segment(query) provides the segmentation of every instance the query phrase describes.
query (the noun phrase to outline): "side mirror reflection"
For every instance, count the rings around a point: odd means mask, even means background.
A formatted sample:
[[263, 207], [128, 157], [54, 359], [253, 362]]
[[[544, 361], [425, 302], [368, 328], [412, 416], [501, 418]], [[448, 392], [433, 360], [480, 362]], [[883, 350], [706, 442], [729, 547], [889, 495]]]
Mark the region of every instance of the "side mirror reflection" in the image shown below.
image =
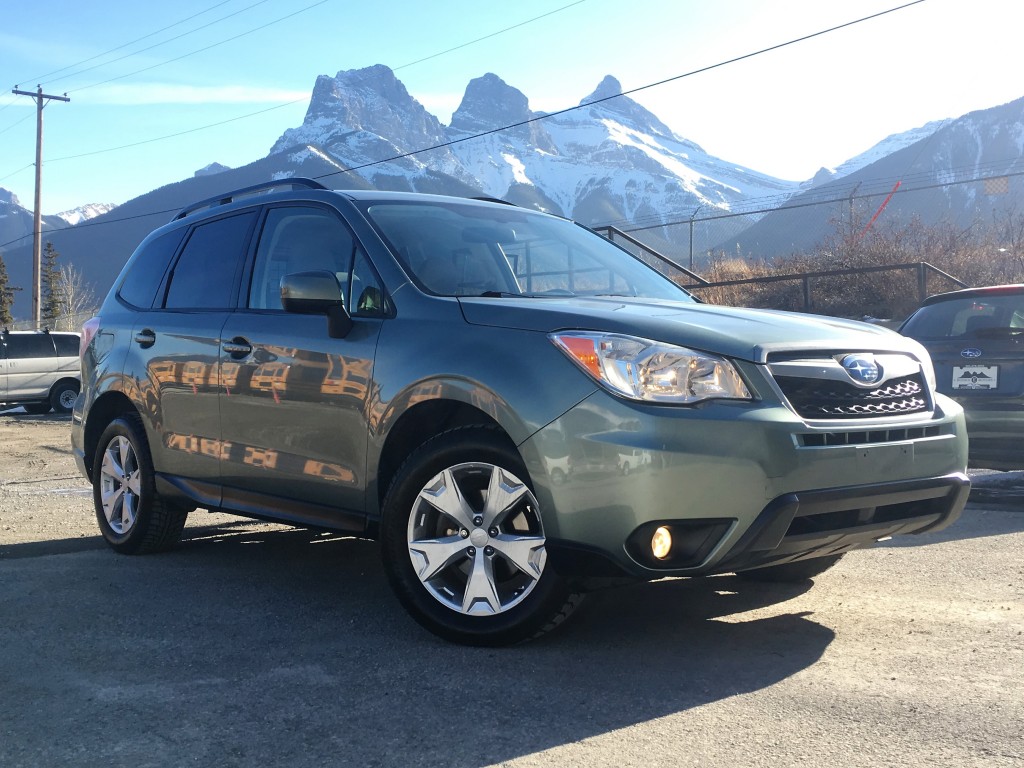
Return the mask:
[[286, 312], [298, 314], [320, 314], [328, 316], [329, 335], [333, 338], [344, 338], [352, 328], [351, 318], [344, 305], [341, 286], [335, 274], [325, 270], [287, 274], [281, 280], [280, 286], [282, 307]]

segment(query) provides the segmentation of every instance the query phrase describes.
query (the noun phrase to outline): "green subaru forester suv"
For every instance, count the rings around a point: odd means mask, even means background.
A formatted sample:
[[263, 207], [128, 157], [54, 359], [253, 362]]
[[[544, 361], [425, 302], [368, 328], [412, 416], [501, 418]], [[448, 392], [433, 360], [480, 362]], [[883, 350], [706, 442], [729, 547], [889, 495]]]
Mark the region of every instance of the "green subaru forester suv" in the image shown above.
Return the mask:
[[92, 482], [98, 526], [113, 549], [125, 553], [157, 552], [178, 542], [188, 512], [198, 507], [377, 539], [391, 584], [403, 605], [426, 629], [455, 642], [492, 646], [528, 639], [560, 624], [588, 587], [608, 581], [740, 573], [763, 579], [809, 579], [848, 552], [896, 534], [934, 531], [956, 520], [968, 496], [967, 444], [961, 407], [937, 393], [928, 355], [918, 343], [881, 328], [836, 319], [706, 305], [615, 244], [571, 221], [501, 203], [406, 193], [333, 191], [307, 180], [292, 179], [232, 192], [189, 207], [140, 243], [95, 317], [83, 327], [83, 387], [73, 412], [73, 447], [79, 466]]

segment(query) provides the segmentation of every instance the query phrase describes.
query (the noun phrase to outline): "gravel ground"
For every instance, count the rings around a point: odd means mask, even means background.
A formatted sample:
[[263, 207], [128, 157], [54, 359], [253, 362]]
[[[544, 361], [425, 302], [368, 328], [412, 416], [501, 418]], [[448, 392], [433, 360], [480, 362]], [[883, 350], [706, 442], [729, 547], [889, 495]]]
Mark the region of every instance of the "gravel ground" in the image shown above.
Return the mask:
[[787, 587], [746, 583], [734, 577], [663, 581], [592, 594], [571, 623], [540, 641], [505, 650], [463, 649], [438, 641], [418, 628], [391, 597], [372, 543], [204, 513], [191, 514], [183, 545], [173, 553], [135, 559], [110, 553], [98, 537], [88, 487], [70, 459], [67, 417], [0, 414], [0, 719], [0, 766], [268, 766], [785, 766], [1024, 766], [1024, 503], [1024, 473], [976, 473], [977, 493], [959, 523], [938, 534], [902, 538], [850, 556], [814, 583]]

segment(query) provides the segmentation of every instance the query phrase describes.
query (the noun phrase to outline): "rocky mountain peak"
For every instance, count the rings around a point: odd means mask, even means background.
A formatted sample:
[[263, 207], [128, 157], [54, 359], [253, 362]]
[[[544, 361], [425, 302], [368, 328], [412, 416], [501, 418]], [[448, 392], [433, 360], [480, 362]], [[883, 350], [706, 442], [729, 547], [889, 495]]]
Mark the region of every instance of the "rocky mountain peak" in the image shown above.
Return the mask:
[[536, 122], [519, 126], [537, 115], [530, 110], [528, 99], [522, 92], [506, 83], [492, 72], [470, 81], [459, 107], [453, 115], [450, 128], [455, 133], [475, 134], [510, 125], [517, 127], [501, 132], [503, 136], [519, 139], [547, 152], [555, 152], [554, 146], [545, 128]]
[[519, 90], [507, 84], [495, 74], [489, 73], [470, 81], [459, 107], [452, 116], [451, 129], [474, 133], [527, 120], [532, 116], [527, 97]]
[[[311, 143], [329, 150], [334, 144], [343, 143], [350, 149], [355, 134], [368, 133], [387, 138], [392, 146], [421, 147], [444, 142], [444, 132], [440, 122], [412, 97], [390, 68], [382, 64], [366, 68], [339, 72], [335, 77], [323, 75], [317, 78], [308, 110], [302, 126], [286, 131], [271, 149], [272, 154]], [[366, 159], [376, 159], [387, 154], [385, 147], [378, 147], [382, 152], [369, 152]]]
[[11, 205], [21, 207], [18, 197], [13, 193], [3, 188], [0, 188], [0, 204]]
[[616, 96], [622, 92], [622, 87], [620, 82], [613, 75], [606, 75], [598, 85], [595, 91], [581, 101], [580, 105], [598, 100]]
[[[627, 96], [622, 95], [622, 85], [614, 76], [606, 75], [592, 93], [580, 101], [581, 106], [592, 104], [591, 113], [598, 117], [603, 113], [612, 118], [637, 131], [654, 135], [658, 135], [678, 141], [682, 140], [651, 112]], [[688, 142], [695, 150], [702, 151], [696, 144]]]

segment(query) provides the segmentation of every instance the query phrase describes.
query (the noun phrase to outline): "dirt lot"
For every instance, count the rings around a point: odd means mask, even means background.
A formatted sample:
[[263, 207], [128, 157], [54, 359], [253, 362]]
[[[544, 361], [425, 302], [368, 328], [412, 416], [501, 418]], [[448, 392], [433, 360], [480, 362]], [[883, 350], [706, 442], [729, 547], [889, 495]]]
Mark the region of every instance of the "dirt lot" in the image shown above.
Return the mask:
[[505, 650], [466, 649], [445, 644], [419, 630], [390, 595], [373, 544], [204, 513], [192, 514], [183, 545], [171, 554], [134, 558], [108, 552], [97, 535], [89, 490], [70, 459], [67, 417], [0, 413], [0, 766], [350, 765], [355, 766], [872, 766], [1024, 766], [1024, 508], [1017, 493], [1024, 482], [1009, 474], [982, 478], [988, 489], [947, 532], [899, 540], [850, 556], [811, 586], [751, 585], [733, 577], [658, 582], [592, 595], [569, 626], [537, 642]]

